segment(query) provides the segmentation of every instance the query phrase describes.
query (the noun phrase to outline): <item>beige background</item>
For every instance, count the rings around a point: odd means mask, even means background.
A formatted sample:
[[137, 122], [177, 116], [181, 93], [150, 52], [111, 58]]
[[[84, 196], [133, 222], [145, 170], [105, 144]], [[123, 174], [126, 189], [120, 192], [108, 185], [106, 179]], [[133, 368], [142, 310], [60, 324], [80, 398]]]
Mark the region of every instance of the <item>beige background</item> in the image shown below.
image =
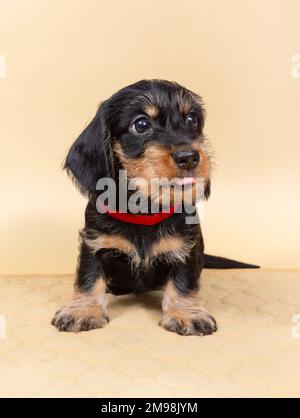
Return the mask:
[[300, 2], [296, 0], [218, 0], [113, 0], [108, 2], [103, 0], [0, 0], [0, 53], [6, 57], [6, 78], [0, 80], [0, 183], [1, 191], [0, 222], [1, 228], [0, 273], [64, 273], [74, 271], [77, 253], [77, 231], [82, 225], [85, 202], [61, 170], [61, 163], [71, 143], [94, 113], [99, 102], [121, 87], [143, 78], [165, 78], [179, 82], [204, 96], [208, 113], [206, 132], [213, 142], [216, 153], [217, 167], [214, 174], [212, 198], [206, 206], [204, 228], [207, 251], [259, 263], [266, 267], [300, 268], [299, 236], [300, 230], [299, 154], [300, 150], [300, 79], [292, 77], [292, 55], [300, 52]]

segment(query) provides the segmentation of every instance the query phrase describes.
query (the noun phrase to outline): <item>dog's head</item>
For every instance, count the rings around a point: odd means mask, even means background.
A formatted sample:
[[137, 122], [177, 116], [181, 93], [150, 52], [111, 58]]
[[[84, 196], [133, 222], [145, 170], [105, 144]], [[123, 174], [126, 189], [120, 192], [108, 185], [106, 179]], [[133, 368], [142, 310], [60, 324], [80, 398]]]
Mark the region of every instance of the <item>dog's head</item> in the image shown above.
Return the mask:
[[205, 196], [209, 197], [210, 183], [211, 160], [203, 130], [205, 115], [201, 99], [199, 96], [176, 83], [162, 80], [143, 80], [122, 89], [116, 93], [112, 97], [101, 104], [94, 118], [71, 147], [64, 166], [72, 176], [82, 192], [89, 195], [96, 193], [96, 184], [99, 179], [105, 177], [117, 178], [120, 169], [127, 170], [128, 179], [142, 178], [149, 182], [154, 178], [182, 179], [182, 184], [186, 183], [186, 179], [202, 178], [205, 190]]

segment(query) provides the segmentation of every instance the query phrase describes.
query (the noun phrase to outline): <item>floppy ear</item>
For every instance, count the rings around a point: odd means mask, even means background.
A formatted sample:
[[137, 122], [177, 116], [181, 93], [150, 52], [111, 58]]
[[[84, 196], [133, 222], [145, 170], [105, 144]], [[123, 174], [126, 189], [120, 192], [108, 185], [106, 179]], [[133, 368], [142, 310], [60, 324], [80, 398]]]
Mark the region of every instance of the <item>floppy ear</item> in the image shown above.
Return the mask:
[[94, 118], [84, 130], [73, 144], [69, 152], [65, 161], [64, 167], [82, 193], [86, 195], [96, 192], [96, 184], [99, 179], [103, 177], [111, 177], [113, 173], [112, 158], [109, 129], [106, 126], [104, 118], [104, 104], [102, 104]]

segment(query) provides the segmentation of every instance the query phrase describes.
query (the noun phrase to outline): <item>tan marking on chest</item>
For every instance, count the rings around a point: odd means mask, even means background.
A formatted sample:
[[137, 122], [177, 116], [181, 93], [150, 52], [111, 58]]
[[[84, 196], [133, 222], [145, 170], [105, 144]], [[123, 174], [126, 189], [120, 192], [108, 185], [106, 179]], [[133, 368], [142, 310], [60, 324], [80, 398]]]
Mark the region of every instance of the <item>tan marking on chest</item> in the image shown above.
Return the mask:
[[184, 262], [190, 253], [193, 243], [178, 236], [170, 236], [162, 237], [149, 248], [145, 257], [141, 256], [137, 248], [128, 240], [120, 235], [95, 234], [94, 236], [89, 236], [82, 233], [83, 240], [94, 253], [102, 249], [111, 249], [121, 253], [127, 254], [131, 259], [132, 265], [136, 268], [143, 268], [148, 269], [159, 258], [171, 263]]
[[127, 240], [120, 235], [113, 235], [101, 234], [94, 238], [84, 238], [85, 243], [91, 248], [94, 253], [102, 249], [115, 249], [121, 252], [130, 253], [134, 252], [134, 246]]
[[184, 262], [187, 257], [190, 253], [192, 245], [189, 241], [184, 241], [183, 237], [175, 236], [168, 236], [164, 237], [161, 237], [160, 240], [153, 245], [150, 251], [150, 258], [162, 257], [166, 257], [175, 261], [180, 261]]
[[112, 235], [104, 234], [99, 234], [95, 233], [94, 237], [90, 237], [82, 233], [82, 236], [84, 241], [92, 251], [94, 253], [102, 249], [111, 249], [117, 252], [127, 254], [131, 258], [132, 262], [135, 266], [139, 265], [141, 263], [141, 259], [137, 249], [130, 241], [120, 235], [116, 234]]

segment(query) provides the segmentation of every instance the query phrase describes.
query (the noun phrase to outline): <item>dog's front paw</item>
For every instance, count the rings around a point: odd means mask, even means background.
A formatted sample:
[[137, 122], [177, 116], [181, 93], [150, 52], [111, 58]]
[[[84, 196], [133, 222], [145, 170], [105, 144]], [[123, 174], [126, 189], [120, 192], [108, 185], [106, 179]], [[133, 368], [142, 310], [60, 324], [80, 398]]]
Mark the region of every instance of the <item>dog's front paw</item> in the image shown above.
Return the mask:
[[76, 332], [87, 331], [92, 329], [101, 328], [105, 326], [109, 321], [108, 317], [100, 306], [94, 306], [92, 312], [90, 308], [82, 310], [71, 305], [56, 312], [56, 313], [51, 323], [60, 331], [69, 332]]
[[207, 312], [199, 308], [197, 311], [185, 313], [186, 312], [178, 312], [174, 315], [167, 314], [163, 316], [159, 324], [164, 328], [169, 331], [177, 333], [177, 334], [186, 336], [189, 335], [197, 335], [199, 336], [210, 335], [217, 331], [217, 325], [215, 319]]

